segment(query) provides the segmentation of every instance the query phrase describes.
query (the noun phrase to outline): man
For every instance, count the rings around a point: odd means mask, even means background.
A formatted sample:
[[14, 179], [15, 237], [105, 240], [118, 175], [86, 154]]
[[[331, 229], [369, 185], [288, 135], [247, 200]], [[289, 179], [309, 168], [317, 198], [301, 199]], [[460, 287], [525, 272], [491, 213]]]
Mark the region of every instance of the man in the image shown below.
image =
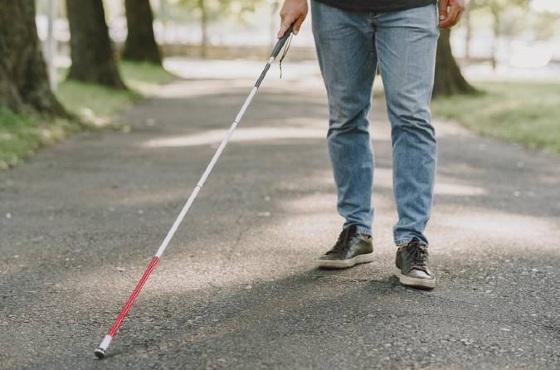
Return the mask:
[[[392, 136], [394, 193], [398, 214], [398, 221], [393, 230], [397, 247], [396, 262], [400, 282], [406, 286], [433, 289], [437, 280], [428, 263], [428, 241], [424, 233], [431, 211], [436, 163], [436, 140], [431, 120], [430, 105], [434, 76], [435, 58], [439, 27], [448, 28], [457, 23], [464, 8], [464, 0], [441, 0], [437, 9], [436, 0], [311, 0], [312, 25], [320, 67], [328, 95], [329, 115], [328, 145], [338, 196], [338, 212], [346, 220], [335, 246], [319, 259], [319, 266], [330, 268], [345, 268], [373, 261], [372, 230], [373, 208], [371, 203], [374, 165], [368, 128], [372, 86], [378, 63], [383, 81]], [[307, 0], [285, 0], [280, 14], [282, 21], [279, 38], [293, 25], [294, 33], [298, 32], [308, 12]]]

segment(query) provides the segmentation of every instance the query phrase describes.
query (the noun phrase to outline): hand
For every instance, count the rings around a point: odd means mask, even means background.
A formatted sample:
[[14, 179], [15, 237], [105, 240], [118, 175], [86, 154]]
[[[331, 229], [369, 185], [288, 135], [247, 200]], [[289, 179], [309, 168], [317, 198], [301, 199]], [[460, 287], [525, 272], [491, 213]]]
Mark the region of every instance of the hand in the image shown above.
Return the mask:
[[307, 16], [308, 10], [307, 0], [285, 0], [282, 7], [280, 11], [281, 22], [281, 26], [279, 31], [277, 35], [278, 38], [282, 37], [292, 24], [294, 25], [293, 31], [294, 35], [298, 33], [302, 24]]
[[460, 19], [462, 13], [465, 9], [465, 0], [439, 0], [439, 24], [440, 28], [450, 28], [457, 24]]

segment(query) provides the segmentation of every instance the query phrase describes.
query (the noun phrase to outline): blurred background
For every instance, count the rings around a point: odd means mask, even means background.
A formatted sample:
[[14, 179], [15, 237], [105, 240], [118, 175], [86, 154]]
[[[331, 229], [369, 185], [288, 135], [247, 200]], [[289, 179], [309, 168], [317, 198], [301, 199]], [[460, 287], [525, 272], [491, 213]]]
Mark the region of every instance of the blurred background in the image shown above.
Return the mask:
[[[10, 167], [39, 147], [64, 136], [83, 123], [98, 126], [114, 124], [116, 114], [134, 99], [134, 94], [149, 94], [149, 87], [178, 78], [250, 78], [275, 41], [281, 0], [94, 0], [85, 2], [54, 0], [35, 0], [35, 7], [4, 1], [1, 9], [3, 34], [7, 41], [3, 52], [8, 58], [4, 63], [3, 81], [6, 91], [23, 91], [18, 97], [0, 93], [0, 132], [6, 140], [0, 141], [0, 168]], [[517, 142], [530, 148], [560, 152], [560, 125], [557, 118], [560, 114], [560, 2], [552, 0], [471, 0], [459, 24], [451, 32], [442, 30], [438, 51], [433, 111], [437, 118], [454, 120], [479, 133]], [[300, 34], [294, 38], [287, 60], [286, 78], [319, 77], [309, 19]], [[31, 48], [36, 33], [41, 55], [26, 56], [26, 47]], [[36, 127], [37, 114], [42, 117], [53, 116], [59, 120], [43, 119], [41, 129]], [[79, 124], [67, 117], [66, 113], [80, 117]], [[46, 79], [53, 95], [40, 82]], [[378, 81], [375, 88], [382, 94], [382, 84]], [[26, 13], [20, 17], [12, 16], [17, 11]], [[22, 70], [29, 65], [37, 70]], [[31, 20], [35, 20], [36, 30], [32, 28]]]
[[[501, 77], [539, 76], [543, 78], [558, 77], [560, 66], [560, 3], [552, 0], [471, 0], [461, 22], [452, 32], [451, 41], [453, 53], [468, 74]], [[274, 41], [279, 21], [278, 12], [281, 0], [152, 0], [151, 4], [154, 12], [154, 30], [156, 39], [165, 57], [215, 58], [226, 59], [262, 56]], [[57, 43], [57, 65], [69, 65], [69, 47], [70, 33], [63, 0], [37, 0], [37, 25], [41, 40], [46, 43], [48, 38], [49, 8], [54, 3], [57, 8], [53, 35]], [[106, 17], [112, 39], [118, 48], [125, 44], [127, 33], [126, 11], [122, 0], [104, 0]], [[299, 51], [291, 54], [292, 58], [309, 59], [314, 57], [313, 39], [310, 30], [310, 22], [306, 22], [303, 31], [294, 42], [293, 47]]]

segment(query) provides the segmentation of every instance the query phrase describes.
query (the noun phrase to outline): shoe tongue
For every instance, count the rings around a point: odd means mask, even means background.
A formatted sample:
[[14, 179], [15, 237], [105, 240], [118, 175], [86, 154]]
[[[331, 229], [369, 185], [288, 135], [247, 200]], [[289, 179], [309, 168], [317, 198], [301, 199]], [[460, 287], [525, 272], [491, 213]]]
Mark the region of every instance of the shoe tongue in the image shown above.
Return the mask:
[[349, 235], [353, 236], [354, 235], [357, 233], [357, 226], [355, 225], [350, 225], [343, 231], [346, 231], [348, 234]]
[[344, 245], [356, 235], [356, 231], [357, 229], [355, 225], [350, 225], [350, 226], [343, 228], [343, 229], [340, 234], [338, 239], [337, 244]]

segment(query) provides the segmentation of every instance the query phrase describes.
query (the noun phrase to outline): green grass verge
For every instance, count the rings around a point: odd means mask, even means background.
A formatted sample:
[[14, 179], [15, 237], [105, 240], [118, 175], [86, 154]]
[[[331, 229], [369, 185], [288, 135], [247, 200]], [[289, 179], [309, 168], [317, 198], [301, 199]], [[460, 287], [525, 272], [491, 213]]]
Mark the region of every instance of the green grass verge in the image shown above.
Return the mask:
[[[63, 105], [73, 113], [79, 116], [86, 124], [98, 127], [106, 126], [110, 124], [116, 115], [131, 105], [139, 98], [154, 91], [158, 86], [171, 82], [175, 77], [162, 68], [148, 64], [140, 63], [122, 62], [120, 66], [121, 74], [130, 90], [120, 91], [100, 86], [72, 81], [62, 81], [58, 88], [57, 95]], [[61, 71], [60, 75], [65, 76], [67, 71]]]
[[58, 119], [47, 122], [37, 117], [31, 117], [15, 114], [6, 108], [0, 107], [0, 170], [6, 169], [17, 164], [23, 158], [30, 155], [41, 146], [47, 145], [55, 142], [65, 137], [70, 133], [79, 130], [79, 124], [68, 120]]
[[[127, 130], [128, 126], [116, 123], [115, 118], [120, 112], [129, 107], [138, 99], [144, 95], [148, 94], [160, 85], [171, 82], [175, 77], [161, 68], [147, 64], [126, 62], [121, 64], [121, 72], [126, 84], [130, 87], [130, 91], [118, 91], [100, 86], [70, 81], [61, 80], [57, 90], [56, 95], [68, 111], [79, 117], [80, 121], [64, 120], [60, 119], [49, 121], [40, 118], [15, 114], [7, 109], [0, 107], [0, 169], [5, 169], [18, 163], [23, 158], [30, 155], [40, 147], [57, 141], [74, 132], [85, 129], [111, 127]], [[67, 71], [61, 70], [59, 75], [64, 77]]]
[[531, 149], [542, 149], [560, 154], [560, 83], [510, 82], [483, 82], [474, 85], [484, 93], [479, 95], [469, 96], [456, 96], [448, 98], [439, 98], [434, 100], [432, 106], [434, 116], [456, 121], [482, 135], [519, 143]]
[[163, 84], [169, 83], [177, 77], [162, 68], [145, 63], [122, 62], [120, 65], [122, 73], [127, 84], [133, 89], [143, 92], [155, 88]]

